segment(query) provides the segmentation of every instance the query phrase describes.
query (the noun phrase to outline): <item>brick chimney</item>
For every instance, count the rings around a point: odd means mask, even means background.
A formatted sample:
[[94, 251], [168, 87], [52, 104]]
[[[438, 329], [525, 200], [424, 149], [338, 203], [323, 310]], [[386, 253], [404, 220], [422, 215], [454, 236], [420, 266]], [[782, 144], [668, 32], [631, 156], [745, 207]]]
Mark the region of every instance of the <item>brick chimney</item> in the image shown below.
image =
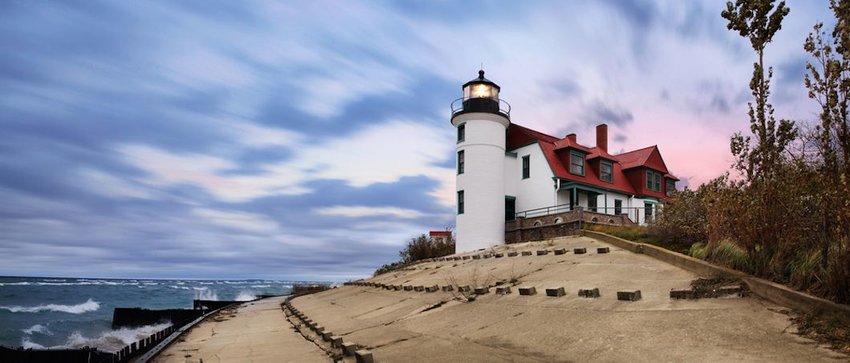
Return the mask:
[[607, 153], [608, 147], [608, 129], [607, 124], [602, 124], [596, 126], [596, 146], [603, 151]]
[[576, 144], [577, 142], [576, 135], [575, 133], [571, 133], [572, 134], [569, 134], [565, 137], [571, 142], [569, 143]]

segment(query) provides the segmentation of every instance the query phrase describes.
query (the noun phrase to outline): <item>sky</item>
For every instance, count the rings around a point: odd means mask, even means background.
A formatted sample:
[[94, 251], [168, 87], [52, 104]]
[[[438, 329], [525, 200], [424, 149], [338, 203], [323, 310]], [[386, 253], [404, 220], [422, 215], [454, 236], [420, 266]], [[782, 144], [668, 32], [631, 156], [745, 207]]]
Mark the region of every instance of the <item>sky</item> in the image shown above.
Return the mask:
[[[609, 124], [609, 151], [624, 151], [658, 144], [669, 170], [691, 188], [726, 172], [730, 167], [729, 136], [748, 127], [749, 80], [756, 57], [747, 41], [725, 27], [722, 1], [267, 1], [40, 1], [6, 0], [0, 6], [0, 275], [153, 278], [239, 278], [343, 280], [368, 276], [380, 265], [398, 260], [398, 252], [412, 236], [454, 225], [454, 138], [449, 105], [483, 64], [487, 77], [501, 85], [501, 98], [512, 104], [512, 122], [560, 137], [575, 132], [581, 144], [594, 145], [594, 125]], [[778, 117], [805, 123], [816, 119], [817, 108], [802, 85], [807, 57], [802, 43], [816, 21], [831, 22], [827, 1], [790, 0], [790, 11], [764, 58], [775, 69], [771, 99]]]

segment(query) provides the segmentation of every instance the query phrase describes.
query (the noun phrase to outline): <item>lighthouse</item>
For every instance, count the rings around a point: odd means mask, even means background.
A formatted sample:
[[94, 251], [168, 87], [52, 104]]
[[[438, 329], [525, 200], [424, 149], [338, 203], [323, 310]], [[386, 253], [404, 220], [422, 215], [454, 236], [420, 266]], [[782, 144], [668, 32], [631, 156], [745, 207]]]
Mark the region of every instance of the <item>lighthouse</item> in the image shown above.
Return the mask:
[[456, 213], [456, 252], [470, 251], [505, 244], [505, 169], [506, 131], [510, 123], [510, 105], [499, 98], [500, 86], [484, 77], [485, 72], [480, 69], [478, 77], [462, 85], [463, 96], [452, 103], [451, 123], [457, 130], [456, 157]]

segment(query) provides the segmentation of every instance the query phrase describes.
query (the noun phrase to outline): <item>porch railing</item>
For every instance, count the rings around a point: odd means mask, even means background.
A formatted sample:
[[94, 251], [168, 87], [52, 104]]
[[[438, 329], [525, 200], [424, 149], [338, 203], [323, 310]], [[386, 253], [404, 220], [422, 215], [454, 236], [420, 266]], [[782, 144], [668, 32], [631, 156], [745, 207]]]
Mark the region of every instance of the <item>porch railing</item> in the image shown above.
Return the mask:
[[[558, 205], [533, 209], [522, 211], [515, 213], [515, 218], [529, 218], [545, 216], [573, 211], [583, 211], [607, 215], [624, 215], [635, 224], [640, 224], [643, 222], [651, 222], [657, 217], [653, 214], [647, 215], [641, 221], [640, 210], [646, 211], [646, 207], [596, 207], [592, 208], [590, 207], [578, 206], [566, 204]], [[659, 213], [659, 209], [652, 212]]]

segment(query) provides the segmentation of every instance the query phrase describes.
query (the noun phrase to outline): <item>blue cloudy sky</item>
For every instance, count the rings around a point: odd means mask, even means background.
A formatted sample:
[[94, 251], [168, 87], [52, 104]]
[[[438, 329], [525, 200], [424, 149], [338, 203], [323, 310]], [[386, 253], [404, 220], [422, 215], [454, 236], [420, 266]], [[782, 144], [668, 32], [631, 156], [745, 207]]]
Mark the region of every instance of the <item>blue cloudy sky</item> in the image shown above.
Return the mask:
[[[721, 1], [284, 1], [3, 1], [0, 7], [0, 275], [131, 277], [343, 279], [366, 276], [381, 264], [394, 261], [401, 246], [413, 235], [453, 225], [453, 130], [449, 122], [449, 103], [460, 95], [460, 85], [475, 76], [482, 61], [488, 77], [502, 85], [502, 97], [513, 105], [512, 121], [559, 136], [576, 131], [580, 143], [594, 145], [593, 125], [608, 122], [611, 150], [626, 150], [658, 144], [671, 170], [692, 187], [724, 172], [730, 163], [728, 136], [747, 127], [748, 80], [755, 57], [747, 42], [725, 28]], [[767, 53], [767, 62], [775, 67], [774, 100], [779, 117], [813, 121], [816, 110], [802, 86], [806, 57], [801, 44], [814, 23], [831, 19], [826, 1], [788, 1], [791, 12]]]

